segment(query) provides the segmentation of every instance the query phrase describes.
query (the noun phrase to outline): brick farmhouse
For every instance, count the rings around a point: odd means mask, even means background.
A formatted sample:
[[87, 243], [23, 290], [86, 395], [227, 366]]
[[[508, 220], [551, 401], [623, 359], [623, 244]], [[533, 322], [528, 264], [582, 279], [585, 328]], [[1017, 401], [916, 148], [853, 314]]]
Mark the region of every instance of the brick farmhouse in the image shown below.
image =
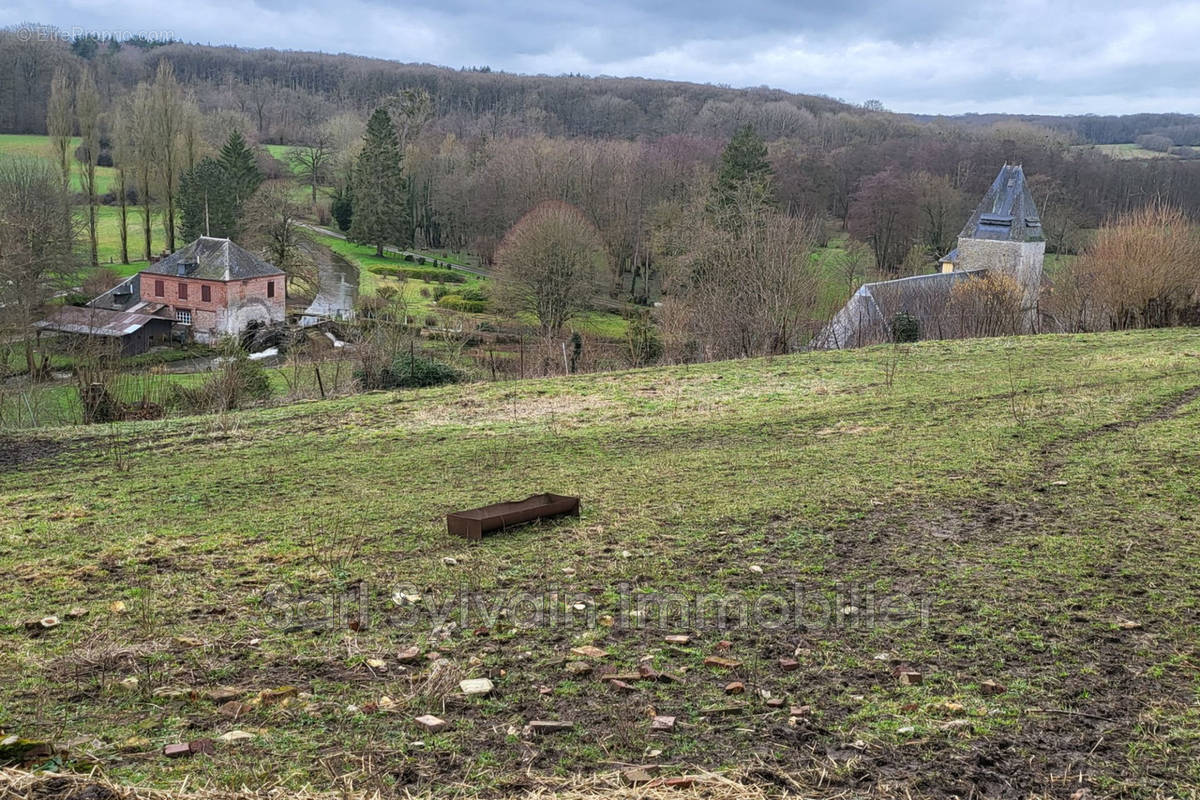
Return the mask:
[[253, 324], [268, 325], [283, 324], [285, 317], [286, 288], [285, 275], [281, 270], [226, 239], [201, 237], [139, 273], [139, 300], [147, 305], [160, 304], [171, 309], [177, 325], [186, 326], [197, 341], [210, 343], [224, 336], [236, 336]]
[[237, 336], [252, 325], [272, 326], [285, 322], [286, 276], [281, 270], [224, 238], [202, 237], [157, 262], [90, 301], [85, 308], [64, 307], [33, 326], [40, 332], [49, 331], [76, 337], [97, 337], [118, 342], [122, 355], [133, 355], [182, 336], [210, 344], [225, 336]]

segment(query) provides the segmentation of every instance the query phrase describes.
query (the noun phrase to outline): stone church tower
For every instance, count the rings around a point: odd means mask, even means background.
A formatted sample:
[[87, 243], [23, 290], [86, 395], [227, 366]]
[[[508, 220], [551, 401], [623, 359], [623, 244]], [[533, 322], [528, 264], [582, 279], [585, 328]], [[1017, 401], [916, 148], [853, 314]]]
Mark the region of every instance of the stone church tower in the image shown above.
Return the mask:
[[1021, 289], [1026, 332], [1036, 331], [1037, 307], [1042, 280], [1045, 241], [1039, 215], [1020, 165], [1005, 165], [959, 235], [957, 248], [941, 260], [942, 272], [985, 270], [1007, 274], [1015, 279]]

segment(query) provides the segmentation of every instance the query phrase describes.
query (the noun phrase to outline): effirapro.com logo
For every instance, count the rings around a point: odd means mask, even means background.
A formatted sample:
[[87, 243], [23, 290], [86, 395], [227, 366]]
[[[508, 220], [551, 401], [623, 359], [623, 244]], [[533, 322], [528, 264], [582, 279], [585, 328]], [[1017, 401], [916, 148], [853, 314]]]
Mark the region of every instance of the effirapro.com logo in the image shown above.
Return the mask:
[[65, 28], [29, 24], [16, 26], [15, 36], [22, 42], [58, 42], [71, 43], [77, 40], [90, 38], [102, 41], [125, 41], [133, 39], [149, 42], [167, 43], [177, 41], [173, 30], [109, 28], [88, 28], [81, 26], [73, 26]]

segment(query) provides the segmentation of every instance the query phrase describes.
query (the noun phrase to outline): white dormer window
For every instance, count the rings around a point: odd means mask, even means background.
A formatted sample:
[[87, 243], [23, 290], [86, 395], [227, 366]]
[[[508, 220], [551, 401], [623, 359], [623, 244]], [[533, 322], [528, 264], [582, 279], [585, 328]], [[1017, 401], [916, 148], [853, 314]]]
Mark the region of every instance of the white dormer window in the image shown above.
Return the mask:
[[176, 320], [179, 324], [188, 325], [192, 325], [192, 313], [190, 310], [182, 309], [176, 309]]

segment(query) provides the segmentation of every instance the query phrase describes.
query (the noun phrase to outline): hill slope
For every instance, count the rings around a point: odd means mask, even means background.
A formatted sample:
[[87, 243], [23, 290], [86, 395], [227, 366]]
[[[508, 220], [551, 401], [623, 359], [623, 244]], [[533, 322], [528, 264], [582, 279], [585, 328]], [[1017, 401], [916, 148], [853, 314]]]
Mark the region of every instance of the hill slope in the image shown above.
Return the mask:
[[[110, 776], [159, 784], [334, 786], [353, 768], [356, 788], [462, 786], [486, 795], [646, 760], [665, 764], [664, 774], [755, 763], [756, 781], [785, 773], [813, 796], [854, 792], [1067, 796], [1080, 787], [1135, 796], [1184, 795], [1200, 784], [1196, 598], [1200, 589], [1195, 436], [1200, 415], [1200, 331], [1170, 331], [942, 343], [538, 381], [378, 395], [208, 418], [64, 431], [5, 443], [6, 469], [0, 476], [0, 571], [15, 577], [0, 589], [7, 626], [0, 630], [0, 730], [60, 742], [83, 736]], [[510, 530], [471, 546], [444, 533], [444, 512], [545, 490], [582, 495], [583, 518]], [[153, 752], [162, 744], [235, 730], [255, 735], [208, 758], [168, 760]], [[575, 721], [575, 731], [539, 737], [522, 731], [529, 719]], [[641, 663], [674, 679], [601, 682], [601, 671], [635, 673]], [[490, 677], [496, 692], [480, 699], [458, 692], [459, 678]], [[18, 623], [53, 613], [65, 617], [60, 627], [34, 638]], [[421, 730], [412, 719], [431, 712], [451, 723], [442, 733]], [[677, 717], [673, 732], [651, 731], [651, 713]], [[396, 654], [410, 645], [441, 656], [404, 662]], [[688, 644], [664, 643], [666, 634], [690, 634]], [[604, 656], [571, 654], [589, 643]]]

